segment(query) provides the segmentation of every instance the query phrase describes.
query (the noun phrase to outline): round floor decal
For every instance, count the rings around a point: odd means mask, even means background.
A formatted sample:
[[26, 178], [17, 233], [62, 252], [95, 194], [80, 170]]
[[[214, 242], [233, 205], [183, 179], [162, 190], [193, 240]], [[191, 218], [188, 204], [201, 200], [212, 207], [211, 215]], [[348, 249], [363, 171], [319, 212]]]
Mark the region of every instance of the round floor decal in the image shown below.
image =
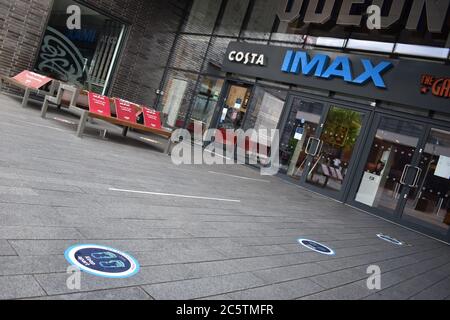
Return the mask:
[[304, 239], [299, 239], [298, 242], [305, 247], [316, 252], [327, 255], [335, 255], [335, 252], [331, 249], [324, 245], [312, 240]]
[[377, 237], [383, 240], [399, 246], [405, 245], [404, 244], [404, 243], [392, 237], [382, 234], [377, 234]]
[[78, 245], [68, 248], [65, 252], [65, 257], [68, 262], [83, 271], [97, 276], [109, 278], [127, 278], [132, 276], [138, 272], [140, 267], [137, 261], [131, 256], [118, 250], [109, 247], [87, 244], [85, 245]]

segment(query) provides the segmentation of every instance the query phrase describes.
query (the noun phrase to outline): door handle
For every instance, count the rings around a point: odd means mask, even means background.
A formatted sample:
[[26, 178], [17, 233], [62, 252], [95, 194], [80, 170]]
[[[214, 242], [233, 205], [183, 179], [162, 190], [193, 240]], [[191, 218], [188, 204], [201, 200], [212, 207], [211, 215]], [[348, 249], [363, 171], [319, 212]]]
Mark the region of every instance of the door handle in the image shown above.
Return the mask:
[[415, 176], [412, 184], [408, 184], [408, 186], [412, 188], [416, 188], [418, 187], [418, 183], [420, 179], [420, 177], [423, 171], [421, 168], [412, 166], [412, 165], [407, 164], [404, 168], [400, 181], [400, 184], [405, 185], [407, 185], [406, 180], [405, 182], [406, 176], [407, 174], [410, 169], [413, 168], [417, 170], [417, 172]]
[[404, 185], [406, 184], [405, 179], [407, 173], [410, 167], [412, 167], [412, 166], [408, 164], [406, 165], [405, 166], [403, 172], [400, 179], [400, 184]]
[[409, 185], [409, 187], [414, 188], [418, 188], [418, 183], [420, 179], [421, 175], [423, 171], [422, 169], [418, 167], [413, 167], [418, 170], [417, 171], [414, 181], [412, 185]]
[[[313, 157], [317, 156], [317, 155], [319, 151], [322, 147], [323, 143], [320, 139], [312, 137], [310, 137], [307, 144], [305, 151], [306, 154]], [[317, 141], [317, 145], [315, 149], [314, 153], [309, 152], [309, 150], [313, 141]]]

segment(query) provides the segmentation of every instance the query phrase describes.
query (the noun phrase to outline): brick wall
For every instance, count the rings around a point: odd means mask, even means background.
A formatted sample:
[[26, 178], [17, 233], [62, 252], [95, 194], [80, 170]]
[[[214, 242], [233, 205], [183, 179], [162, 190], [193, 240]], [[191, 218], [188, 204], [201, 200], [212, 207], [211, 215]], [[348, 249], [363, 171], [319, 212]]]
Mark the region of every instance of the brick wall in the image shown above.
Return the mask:
[[[121, 18], [129, 24], [128, 36], [114, 76], [113, 75], [110, 95], [152, 106], [156, 97], [156, 91], [159, 87], [172, 45], [175, 38], [175, 33], [184, 15], [184, 10], [189, 1], [185, 0], [86, 0], [85, 2], [115, 17]], [[10, 76], [14, 75], [25, 69], [32, 69], [42, 35], [46, 26], [46, 21], [51, 9], [52, 0], [0, 0], [0, 74]]]
[[23, 70], [32, 68], [33, 63], [39, 46], [42, 33], [45, 27], [47, 17], [51, 4], [51, 0], [0, 0], [0, 74], [8, 76], [14, 75]]

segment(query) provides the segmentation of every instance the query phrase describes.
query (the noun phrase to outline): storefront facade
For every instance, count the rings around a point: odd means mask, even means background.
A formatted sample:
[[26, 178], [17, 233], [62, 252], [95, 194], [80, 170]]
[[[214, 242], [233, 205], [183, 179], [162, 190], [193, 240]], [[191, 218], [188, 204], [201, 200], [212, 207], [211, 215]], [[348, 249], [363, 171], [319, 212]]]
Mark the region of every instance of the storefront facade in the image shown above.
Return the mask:
[[[3, 27], [1, 73], [11, 75], [27, 68], [56, 76], [63, 68], [62, 78], [99, 92], [155, 107], [162, 112], [165, 126], [192, 129], [197, 121], [205, 128], [240, 129], [280, 129], [280, 177], [305, 188], [443, 240], [450, 243], [450, 49], [450, 17], [448, 1], [408, 0], [322, 0], [171, 0], [120, 0], [115, 1], [29, 0], [39, 13], [32, 24], [27, 20], [20, 25], [31, 43], [28, 54], [22, 42], [13, 42], [14, 34]], [[73, 4], [79, 5], [86, 24], [80, 31], [66, 31], [67, 7]], [[62, 38], [67, 48], [73, 46], [68, 64], [64, 63], [57, 68], [48, 55]], [[10, 4], [3, 20], [5, 26], [14, 26], [14, 4]], [[370, 21], [370, 5], [378, 5], [381, 10], [381, 21]], [[26, 1], [14, 1], [23, 12]], [[11, 58], [4, 58], [9, 49]]]
[[[343, 1], [340, 5], [333, 1], [323, 1], [321, 20], [308, 6], [320, 6], [318, 1], [198, 1], [193, 2], [189, 15], [178, 36], [159, 106], [166, 116], [167, 125], [192, 130], [195, 122], [202, 123], [203, 128], [236, 129], [280, 129], [281, 177], [300, 186], [450, 243], [450, 111], [449, 107], [450, 75], [448, 40], [448, 6], [434, 8], [424, 2], [423, 12], [417, 11], [419, 3], [405, 3], [401, 9], [397, 2], [387, 1], [383, 8], [383, 30], [370, 31], [364, 26], [365, 20], [359, 17], [372, 1]], [[349, 2], [353, 3], [346, 15], [342, 13]], [[307, 19], [321, 21], [316, 24], [304, 24]], [[437, 8], [447, 13], [445, 17], [437, 15]], [[291, 14], [282, 14], [280, 8], [290, 9]], [[327, 5], [336, 4], [327, 16]], [[196, 18], [203, 21], [200, 27], [194, 22]], [[338, 21], [343, 25], [328, 27]], [[299, 9], [300, 15], [291, 13]]]

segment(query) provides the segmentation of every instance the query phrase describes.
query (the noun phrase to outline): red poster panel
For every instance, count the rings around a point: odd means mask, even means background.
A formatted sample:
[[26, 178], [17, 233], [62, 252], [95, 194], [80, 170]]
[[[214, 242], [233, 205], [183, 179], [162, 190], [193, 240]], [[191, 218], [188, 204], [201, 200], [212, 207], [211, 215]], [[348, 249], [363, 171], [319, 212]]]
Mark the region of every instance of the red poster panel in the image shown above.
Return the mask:
[[139, 107], [138, 105], [118, 98], [115, 98], [116, 114], [118, 119], [135, 123], [137, 122], [137, 114]]
[[31, 88], [38, 89], [40, 88], [51, 81], [52, 81], [52, 79], [48, 77], [29, 71], [24, 71], [14, 77], [13, 78], [13, 79], [26, 86]]
[[149, 108], [144, 107], [143, 109], [144, 121], [145, 126], [150, 127], [150, 128], [161, 129], [161, 125], [160, 112], [157, 111]]
[[104, 116], [111, 117], [110, 104], [109, 98], [95, 93], [90, 92], [88, 93], [89, 107], [89, 111], [93, 113], [99, 114]]

